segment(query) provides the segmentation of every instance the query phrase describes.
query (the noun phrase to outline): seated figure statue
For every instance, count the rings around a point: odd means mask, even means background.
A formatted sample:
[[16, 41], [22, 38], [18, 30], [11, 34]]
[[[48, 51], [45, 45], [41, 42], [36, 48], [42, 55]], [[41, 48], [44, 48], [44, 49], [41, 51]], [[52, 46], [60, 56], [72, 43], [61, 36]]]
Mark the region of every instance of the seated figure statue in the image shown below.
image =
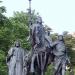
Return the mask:
[[[42, 23], [42, 18], [39, 16], [37, 16], [36, 21], [33, 25], [32, 23], [32, 27], [31, 30], [32, 28], [31, 33], [32, 39], [31, 37], [32, 41], [32, 52], [31, 65], [30, 72], [33, 73], [36, 71], [40, 71], [39, 74], [39, 75], [42, 74], [43, 75], [45, 71], [45, 67], [46, 67], [48, 60], [49, 55], [50, 56], [48, 52], [49, 52], [51, 48], [50, 45], [50, 44], [52, 40], [51, 40], [49, 32], [47, 32], [46, 34], [45, 29]], [[38, 67], [39, 70], [33, 69], [35, 68]], [[36, 62], [36, 63], [35, 64], [35, 62]], [[35, 66], [36, 66], [36, 67], [35, 67]]]
[[51, 49], [50, 43], [51, 44], [52, 43], [52, 39], [50, 35], [50, 31], [46, 31], [45, 38], [45, 47]]
[[38, 55], [40, 51], [40, 50], [44, 50], [44, 42], [45, 36], [45, 32], [44, 28], [42, 24], [42, 18], [39, 16], [37, 16], [36, 21], [32, 26], [32, 33], [31, 31], [32, 35], [32, 47], [33, 53], [31, 61], [31, 72], [34, 72], [34, 62], [36, 58], [39, 66], [39, 62]]

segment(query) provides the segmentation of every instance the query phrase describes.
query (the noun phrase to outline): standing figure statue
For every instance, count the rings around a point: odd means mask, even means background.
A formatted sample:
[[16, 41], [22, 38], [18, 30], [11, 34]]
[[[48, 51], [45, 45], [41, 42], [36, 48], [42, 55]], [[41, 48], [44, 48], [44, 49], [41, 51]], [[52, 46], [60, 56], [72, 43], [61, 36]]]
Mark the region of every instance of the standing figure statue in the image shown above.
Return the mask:
[[24, 48], [23, 50], [20, 46], [20, 42], [16, 41], [15, 44], [15, 46], [10, 48], [9, 52], [8, 50], [8, 55], [6, 61], [7, 59], [7, 64], [9, 71], [9, 75], [24, 75], [23, 72], [23, 66], [24, 52]]
[[66, 48], [63, 37], [64, 36], [60, 35], [58, 36], [58, 40], [53, 43], [52, 46], [54, 47], [53, 54], [55, 55], [54, 62], [54, 75], [65, 75], [66, 67], [67, 62], [69, 62], [69, 59], [66, 52]]

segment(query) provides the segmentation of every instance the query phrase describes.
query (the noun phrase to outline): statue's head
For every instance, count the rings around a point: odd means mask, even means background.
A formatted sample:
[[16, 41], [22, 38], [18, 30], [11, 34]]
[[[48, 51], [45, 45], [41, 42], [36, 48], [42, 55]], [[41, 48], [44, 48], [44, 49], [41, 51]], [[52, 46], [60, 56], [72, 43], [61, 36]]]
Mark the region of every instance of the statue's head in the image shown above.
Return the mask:
[[20, 47], [20, 42], [19, 41], [15, 41], [15, 47]]
[[58, 39], [59, 41], [63, 41], [64, 39], [62, 35], [58, 35]]
[[42, 19], [39, 15], [38, 17], [37, 15], [36, 22], [42, 24]]

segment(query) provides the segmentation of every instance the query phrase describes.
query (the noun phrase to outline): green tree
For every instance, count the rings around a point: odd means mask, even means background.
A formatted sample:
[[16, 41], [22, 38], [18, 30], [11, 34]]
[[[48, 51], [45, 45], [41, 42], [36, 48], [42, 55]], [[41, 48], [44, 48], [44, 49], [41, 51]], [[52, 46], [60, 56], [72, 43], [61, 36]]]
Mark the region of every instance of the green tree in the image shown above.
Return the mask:
[[[28, 49], [26, 50], [30, 50], [31, 46], [30, 48], [30, 44], [28, 40], [27, 39], [28, 35], [29, 37], [29, 28], [28, 23], [29, 25], [28, 21], [29, 23], [28, 18], [29, 18], [28, 13], [22, 12], [15, 12], [13, 16], [9, 18], [5, 17], [1, 12], [2, 17], [0, 23], [0, 75], [7, 75], [7, 71], [6, 60], [6, 56], [9, 49], [9, 46], [10, 48], [13, 43], [14, 43], [15, 39], [16, 41], [17, 39], [21, 41], [22, 45], [22, 47]], [[31, 15], [34, 16], [34, 14]], [[35, 19], [34, 17], [33, 21]]]
[[[5, 52], [7, 51], [4, 51], [4, 47], [6, 47], [5, 41], [6, 43], [6, 37], [4, 37], [5, 33], [4, 35], [5, 31], [4, 29], [6, 28], [6, 24], [8, 21], [7, 17], [6, 17], [2, 14], [6, 11], [4, 6], [1, 6], [0, 9], [0, 75], [6, 75], [7, 72], [6, 67], [7, 69], [5, 59]], [[1, 0], [0, 3], [2, 2]], [[3, 44], [3, 42], [4, 42], [4, 43]]]
[[12, 24], [11, 31], [10, 29], [11, 33], [11, 36], [10, 41], [13, 43], [16, 39], [17, 41], [17, 39], [21, 41], [23, 47], [29, 49], [29, 42], [27, 40], [28, 35], [29, 37], [29, 33], [28, 20], [28, 14], [23, 12], [15, 12], [13, 17], [10, 17], [9, 19]]
[[70, 34], [68, 34], [64, 36], [65, 42], [65, 43], [67, 47], [68, 56], [70, 57], [71, 64], [74, 65], [75, 65], [75, 37], [71, 37], [73, 36]]

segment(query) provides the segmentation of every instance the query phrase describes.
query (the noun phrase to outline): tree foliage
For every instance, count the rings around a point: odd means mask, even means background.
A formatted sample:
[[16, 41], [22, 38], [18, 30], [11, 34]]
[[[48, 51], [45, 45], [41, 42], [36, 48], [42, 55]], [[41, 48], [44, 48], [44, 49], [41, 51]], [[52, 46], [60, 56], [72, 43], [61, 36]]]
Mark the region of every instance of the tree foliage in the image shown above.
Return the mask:
[[6, 17], [1, 13], [2, 17], [0, 23], [0, 75], [6, 75], [7, 73], [6, 58], [6, 56], [10, 46], [14, 43], [14, 41], [18, 40], [17, 39], [21, 41], [22, 45], [22, 47], [28, 49], [29, 50], [30, 49], [30, 45], [28, 41], [27, 42], [27, 38], [29, 35], [28, 22], [28, 18], [27, 13], [22, 12], [18, 13], [20, 12], [15, 12], [13, 17], [8, 18]]

